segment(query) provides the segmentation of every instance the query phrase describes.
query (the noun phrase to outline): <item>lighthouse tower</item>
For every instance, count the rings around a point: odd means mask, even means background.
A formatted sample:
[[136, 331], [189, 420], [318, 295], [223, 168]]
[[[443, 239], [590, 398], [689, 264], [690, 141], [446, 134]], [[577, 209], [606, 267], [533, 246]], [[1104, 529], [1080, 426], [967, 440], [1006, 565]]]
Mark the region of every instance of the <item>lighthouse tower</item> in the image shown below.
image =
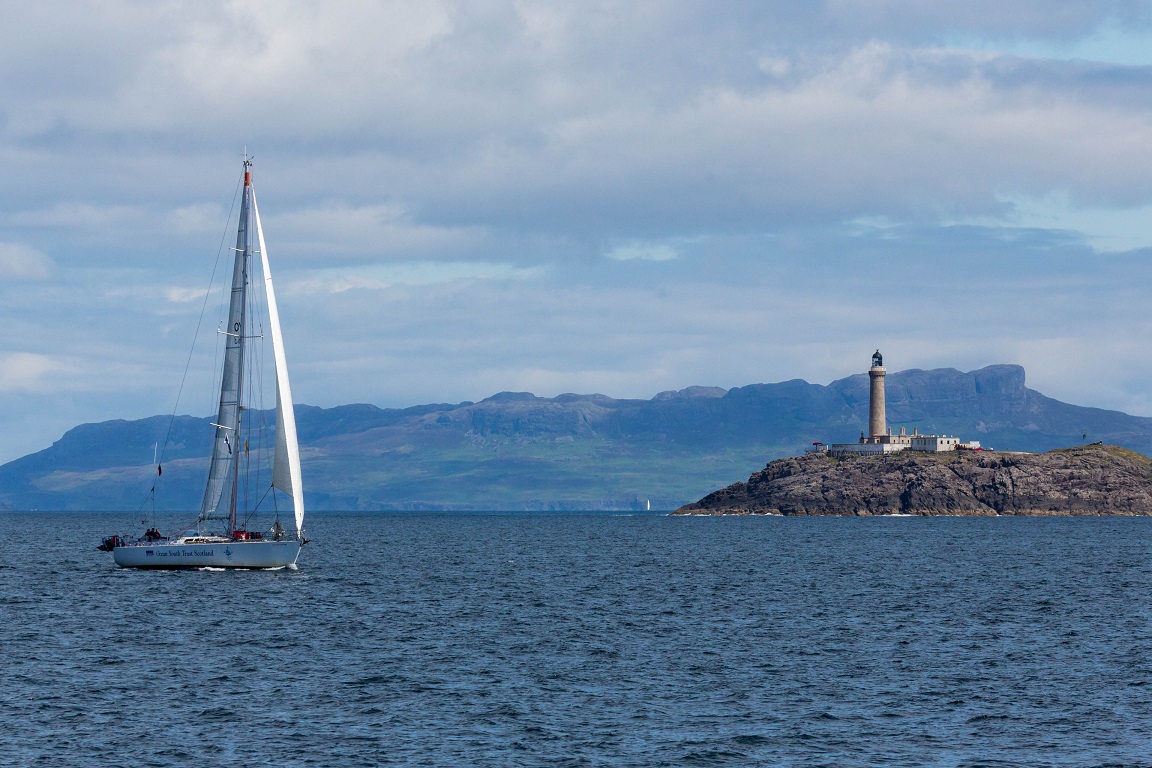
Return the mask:
[[869, 370], [870, 388], [869, 436], [874, 439], [887, 435], [884, 378], [886, 374], [881, 353], [877, 350], [872, 357], [872, 365]]

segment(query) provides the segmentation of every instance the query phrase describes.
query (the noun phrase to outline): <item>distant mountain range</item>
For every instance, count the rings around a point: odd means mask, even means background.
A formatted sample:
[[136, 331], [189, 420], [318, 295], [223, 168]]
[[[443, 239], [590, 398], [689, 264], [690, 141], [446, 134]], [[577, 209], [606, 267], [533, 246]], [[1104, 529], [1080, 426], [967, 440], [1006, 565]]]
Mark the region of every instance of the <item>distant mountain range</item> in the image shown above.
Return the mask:
[[[660, 393], [649, 400], [619, 400], [599, 394], [540, 398], [528, 393], [503, 392], [477, 403], [435, 404], [395, 410], [352, 404], [329, 409], [297, 406], [307, 505], [312, 510], [617, 510], [674, 509], [748, 476], [770, 460], [799, 453], [812, 442], [853, 442], [868, 423], [868, 377], [861, 373], [823, 386], [798, 380], [733, 388], [696, 387]], [[13, 509], [76, 510], [136, 510], [142, 505], [154, 478], [153, 447], [171, 429], [156, 498], [157, 510], [197, 510], [213, 431], [208, 418], [158, 416], [135, 421], [111, 421], [75, 427], [49, 448], [0, 466], [0, 504]], [[930, 434], [951, 434], [1002, 449], [1041, 451], [1098, 440], [1152, 454], [1152, 418], [1062, 403], [1025, 387], [1025, 369], [1014, 365], [996, 365], [965, 373], [953, 369], [911, 370], [887, 375], [886, 397], [889, 426]]]

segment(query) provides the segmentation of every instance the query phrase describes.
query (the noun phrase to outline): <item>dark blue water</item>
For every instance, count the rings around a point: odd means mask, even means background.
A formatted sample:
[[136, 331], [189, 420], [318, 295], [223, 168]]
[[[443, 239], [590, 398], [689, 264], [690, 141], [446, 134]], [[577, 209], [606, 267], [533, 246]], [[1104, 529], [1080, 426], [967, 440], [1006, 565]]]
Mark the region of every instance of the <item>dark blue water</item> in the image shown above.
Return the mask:
[[671, 518], [655, 516], [442, 515], [314, 516], [298, 570], [274, 572], [138, 572], [117, 569], [94, 545], [121, 523], [115, 516], [0, 514], [0, 652], [0, 765], [55, 766], [1149, 766], [1152, 758], [1152, 519], [887, 519]]

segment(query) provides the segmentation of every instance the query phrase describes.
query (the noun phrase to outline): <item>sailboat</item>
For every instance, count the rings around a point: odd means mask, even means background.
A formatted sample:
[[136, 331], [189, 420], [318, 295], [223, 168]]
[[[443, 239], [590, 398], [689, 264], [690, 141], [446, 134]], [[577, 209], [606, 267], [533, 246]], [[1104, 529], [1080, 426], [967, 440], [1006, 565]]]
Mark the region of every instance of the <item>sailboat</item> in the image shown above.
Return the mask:
[[[227, 325], [221, 329], [225, 346], [213, 449], [201, 508], [195, 522], [176, 535], [167, 538], [151, 527], [142, 537], [110, 536], [97, 548], [111, 552], [118, 566], [136, 568], [280, 568], [294, 565], [306, 540], [303, 529], [304, 510], [299, 447], [279, 315], [255, 193], [251, 181], [252, 161], [245, 156], [243, 196], [241, 202]], [[249, 492], [251, 477], [258, 459], [248, 450], [252, 426], [246, 423], [246, 415], [254, 413], [244, 398], [251, 369], [249, 342], [260, 338], [252, 313], [249, 280], [257, 253], [263, 276], [268, 320], [274, 356], [276, 393], [275, 434], [269, 487], [255, 494], [261, 504], [277, 505], [277, 490], [291, 500], [293, 531], [277, 518], [268, 530], [249, 530], [250, 516], [237, 510]]]

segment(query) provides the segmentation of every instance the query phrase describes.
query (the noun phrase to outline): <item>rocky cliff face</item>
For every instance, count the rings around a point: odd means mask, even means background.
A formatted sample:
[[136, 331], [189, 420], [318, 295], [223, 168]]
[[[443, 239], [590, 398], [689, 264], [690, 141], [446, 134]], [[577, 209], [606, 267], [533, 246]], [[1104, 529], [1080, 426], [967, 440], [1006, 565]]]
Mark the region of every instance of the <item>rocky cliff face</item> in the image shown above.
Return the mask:
[[943, 454], [904, 452], [887, 456], [834, 459], [818, 454], [775, 460], [744, 482], [736, 483], [677, 510], [676, 514], [882, 515], [889, 514], [938, 515], [1152, 515], [1152, 460], [1142, 454], [1109, 445], [1093, 445], [1038, 454], [960, 451]]

